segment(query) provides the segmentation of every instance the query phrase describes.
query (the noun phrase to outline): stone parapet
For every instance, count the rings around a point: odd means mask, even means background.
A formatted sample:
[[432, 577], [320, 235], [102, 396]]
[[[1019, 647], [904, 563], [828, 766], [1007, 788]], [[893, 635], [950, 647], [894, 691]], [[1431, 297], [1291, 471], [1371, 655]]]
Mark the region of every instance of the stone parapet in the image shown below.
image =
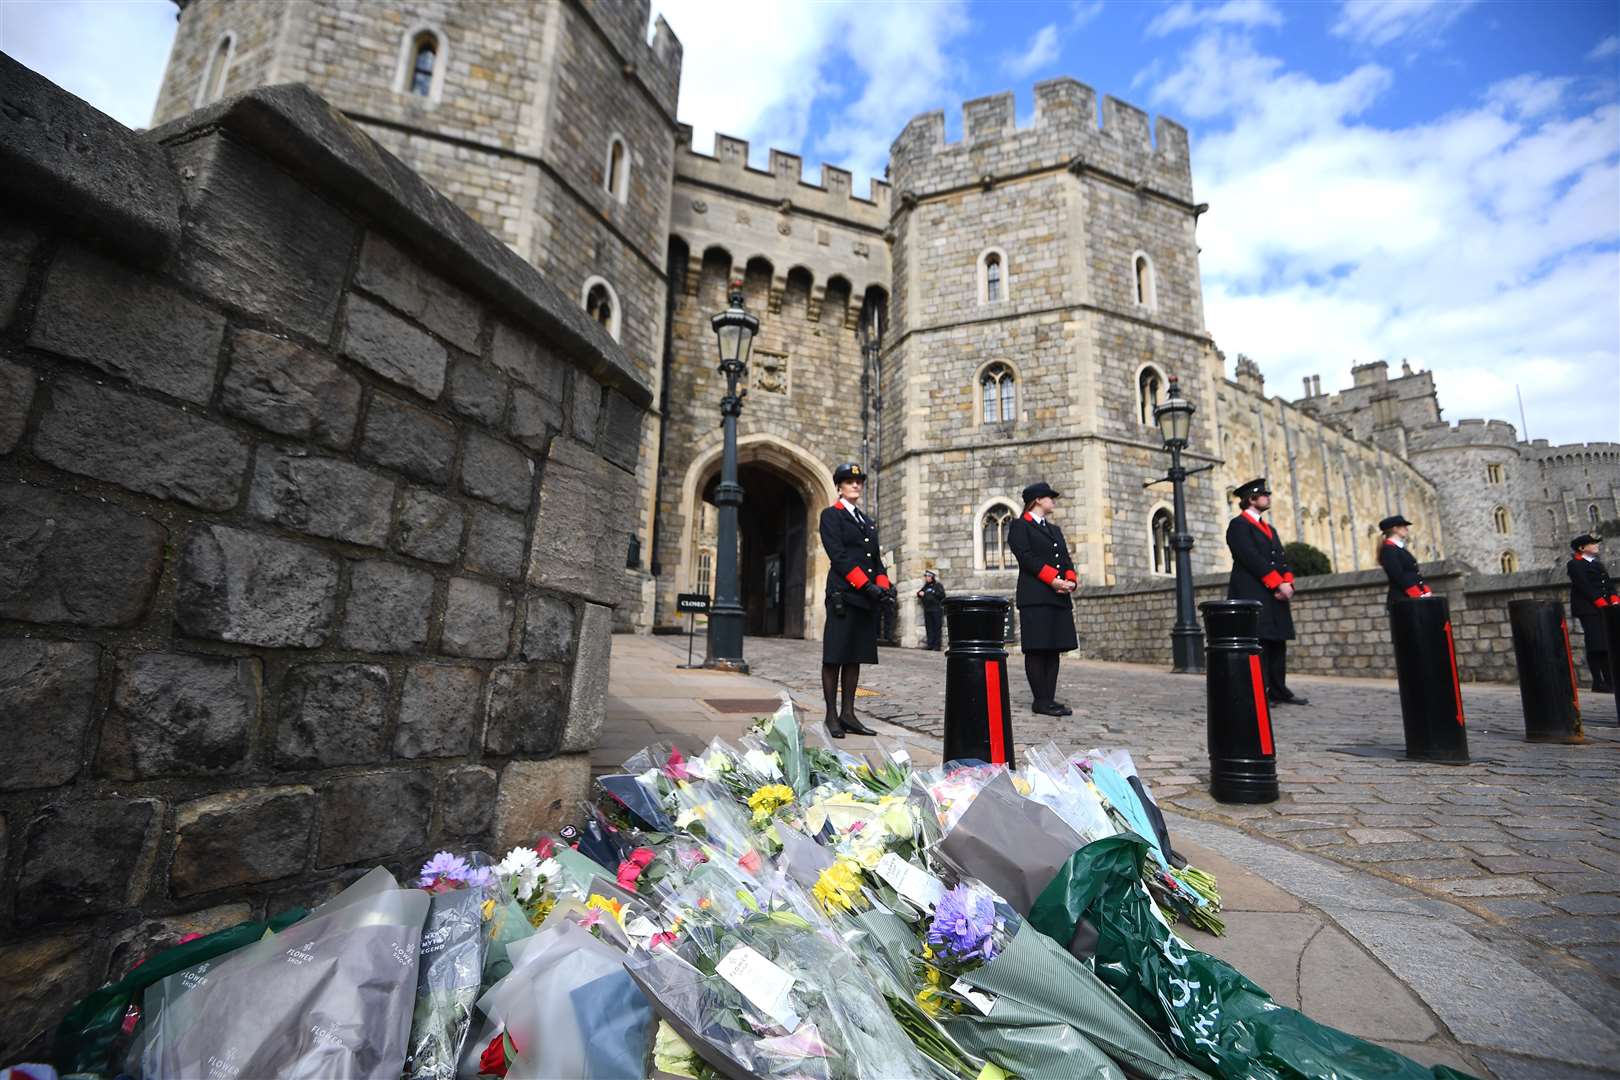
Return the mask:
[[[551, 283], [304, 87], [260, 89], [143, 136], [125, 130], [11, 61], [0, 57], [0, 98], [30, 103], [0, 120], [21, 132], [0, 142], [8, 202], [0, 217], [0, 737], [9, 748], [0, 776], [0, 958], [31, 1004], [0, 1019], [0, 1060], [18, 1060], [72, 1000], [176, 937], [320, 899], [376, 863], [404, 876], [436, 848], [484, 848], [563, 821], [584, 791], [604, 706], [609, 629], [638, 586], [624, 559], [635, 522], [590, 521], [599, 500], [633, 506], [638, 435], [651, 394], [620, 347]], [[51, 135], [62, 123], [89, 136], [66, 144]]]

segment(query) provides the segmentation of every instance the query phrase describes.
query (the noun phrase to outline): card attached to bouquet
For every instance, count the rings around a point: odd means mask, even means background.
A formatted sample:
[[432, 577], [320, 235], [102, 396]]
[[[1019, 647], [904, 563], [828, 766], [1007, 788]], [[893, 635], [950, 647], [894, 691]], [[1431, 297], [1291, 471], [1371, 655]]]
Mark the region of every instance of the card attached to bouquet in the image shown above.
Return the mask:
[[969, 1002], [982, 1014], [989, 1015], [994, 1007], [998, 999], [994, 996], [970, 985], [959, 979], [953, 983], [951, 989]]
[[794, 1016], [790, 995], [794, 981], [791, 975], [748, 945], [737, 945], [716, 964], [716, 972], [765, 1014], [784, 1023]]
[[876, 873], [903, 897], [931, 912], [945, 893], [944, 884], [937, 878], [925, 871], [914, 866], [891, 851], [881, 858], [876, 868]]

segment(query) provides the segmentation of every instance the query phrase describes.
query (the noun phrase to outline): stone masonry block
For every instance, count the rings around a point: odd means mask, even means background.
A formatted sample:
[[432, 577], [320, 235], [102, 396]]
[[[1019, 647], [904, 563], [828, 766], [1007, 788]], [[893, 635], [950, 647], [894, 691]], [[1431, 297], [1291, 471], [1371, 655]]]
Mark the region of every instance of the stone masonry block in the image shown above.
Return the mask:
[[373, 396], [368, 412], [360, 450], [361, 456], [380, 465], [394, 469], [415, 480], [440, 486], [449, 482], [456, 441], [454, 425], [393, 397], [379, 393]]
[[459, 550], [465, 514], [459, 505], [426, 489], [407, 487], [401, 501], [397, 547], [401, 552], [423, 560], [438, 563], [453, 563]]
[[72, 357], [141, 386], [196, 403], [205, 403], [211, 397], [225, 319], [152, 279], [75, 246], [57, 257], [51, 269], [28, 342], [32, 346]]
[[0, 359], [0, 454], [6, 454], [15, 449], [21, 439], [35, 394], [37, 380], [32, 370]]
[[575, 635], [573, 606], [561, 598], [535, 594], [528, 601], [521, 655], [524, 660], [535, 660], [569, 662], [573, 657]]
[[524, 553], [528, 537], [528, 531], [522, 519], [485, 507], [475, 508], [464, 563], [469, 570], [518, 581], [522, 575]]
[[414, 769], [377, 772], [337, 778], [326, 783], [319, 791], [320, 833], [317, 866], [327, 867], [363, 861], [373, 862], [422, 850], [426, 843], [433, 809], [434, 787], [431, 771]]
[[144, 891], [161, 816], [161, 804], [154, 800], [116, 797], [47, 805], [28, 823], [21, 839], [21, 859], [16, 888], [15, 923], [23, 929], [105, 913], [138, 902]]
[[230, 365], [223, 384], [222, 405], [225, 411], [276, 434], [318, 442], [340, 450], [351, 443], [358, 417], [361, 388], [359, 382], [326, 356], [280, 337], [251, 330], [238, 330], [233, 334]]
[[67, 623], [86, 626], [118, 627], [135, 625], [147, 609], [161, 569], [167, 531], [153, 520], [104, 502], [64, 495], [18, 483], [0, 485], [0, 617], [39, 623]]
[[[530, 558], [530, 583], [603, 602], [615, 603], [619, 600], [629, 533], [635, 523], [621, 515], [602, 516], [598, 509], [604, 505], [634, 506], [634, 477], [570, 440], [554, 440], [545, 468]], [[591, 530], [580, 529], [578, 523], [589, 519], [597, 524]]]
[[477, 351], [481, 312], [477, 304], [467, 295], [423, 268], [411, 257], [375, 232], [367, 232], [354, 282], [357, 286], [375, 295], [461, 349], [471, 352]]
[[491, 351], [491, 359], [497, 368], [537, 391], [544, 397], [559, 403], [563, 400], [567, 369], [561, 361], [539, 343], [522, 331], [498, 322], [495, 328]]
[[555, 752], [567, 714], [567, 690], [564, 665], [549, 663], [497, 666], [489, 678], [484, 745], [487, 753], [506, 756], [544, 757]]
[[434, 585], [434, 578], [426, 572], [378, 560], [351, 563], [349, 596], [339, 639], [345, 647], [369, 652], [396, 653], [418, 651], [426, 644]]
[[578, 754], [556, 757], [543, 761], [511, 761], [502, 769], [495, 809], [494, 837], [496, 849], [504, 851], [518, 844], [532, 844], [541, 833], [551, 832], [577, 820], [579, 803], [587, 794], [591, 777], [589, 755]]
[[493, 769], [475, 766], [453, 770], [444, 778], [440, 799], [441, 813], [441, 833], [447, 837], [472, 837], [484, 835], [490, 828], [498, 795], [498, 776]]
[[636, 469], [642, 444], [643, 423], [645, 412], [639, 406], [615, 391], [609, 391], [606, 397], [602, 442], [600, 449], [604, 457], [623, 468], [632, 472]]
[[360, 297], [351, 296], [345, 308], [342, 350], [344, 354], [374, 372], [429, 399], [437, 399], [443, 390], [448, 359], [445, 348], [430, 336], [381, 306]]
[[271, 881], [301, 872], [309, 849], [316, 808], [315, 794], [310, 787], [292, 786], [212, 795], [179, 805], [176, 814], [176, 844], [168, 878], [174, 896], [183, 897], [219, 889]]
[[528, 457], [515, 448], [476, 432], [469, 432], [463, 454], [461, 485], [466, 493], [518, 512], [526, 512], [530, 504], [535, 465]]
[[572, 403], [572, 416], [571, 433], [575, 439], [587, 446], [595, 447], [597, 439], [597, 428], [601, 413], [603, 389], [598, 382], [582, 372], [575, 372]]
[[192, 287], [235, 308], [324, 341], [329, 337], [358, 230], [348, 218], [254, 151], [217, 134], [177, 146], [168, 151], [183, 181], [183, 193], [188, 206], [178, 260], [180, 278]]
[[462, 757], [470, 752], [479, 726], [482, 702], [482, 674], [476, 667], [445, 664], [420, 664], [411, 666], [406, 675], [394, 741], [394, 753], [401, 758], [437, 757]]
[[219, 525], [195, 526], [183, 542], [177, 574], [176, 625], [183, 634], [268, 647], [314, 647], [325, 643], [334, 626], [339, 570], [337, 560], [304, 545]]
[[[0, 328], [9, 324], [28, 279], [29, 266], [38, 247], [39, 235], [31, 229], [15, 221], [0, 221]], [[0, 452], [4, 452], [3, 440], [0, 440]]]
[[513, 388], [513, 405], [507, 431], [515, 440], [538, 453], [545, 453], [551, 441], [563, 428], [563, 413], [560, 403], [546, 398], [526, 388], [519, 386]]
[[262, 445], [258, 451], [247, 509], [254, 517], [314, 535], [375, 547], [383, 546], [389, 533], [395, 481], [339, 459], [309, 456]]
[[298, 664], [289, 670], [283, 683], [276, 739], [277, 762], [286, 768], [320, 768], [377, 761], [385, 756], [382, 737], [387, 715], [391, 684], [388, 671], [379, 665], [342, 663]]
[[0, 639], [0, 743], [7, 747], [0, 773], [0, 790], [53, 787], [71, 781], [79, 772], [85, 735], [90, 724], [98, 676], [100, 647], [90, 643], [50, 641], [28, 638]]
[[448, 587], [440, 649], [446, 654], [474, 658], [496, 659], [506, 657], [513, 618], [514, 602], [495, 584], [459, 577], [451, 579]]
[[604, 722], [610, 662], [612, 611], [605, 606], [587, 603], [584, 608], [579, 635], [579, 646], [574, 662], [568, 714], [558, 749], [562, 753], [582, 752], [595, 748]]
[[446, 394], [446, 399], [453, 410], [490, 428], [498, 428], [506, 409], [508, 382], [500, 373], [470, 360], [461, 359], [454, 362], [449, 367]]
[[62, 379], [52, 386], [48, 406], [34, 441], [34, 453], [48, 463], [71, 472], [114, 483], [134, 491], [211, 510], [233, 508], [239, 497], [248, 460], [248, 445], [239, 435], [215, 424], [157, 402], [75, 380]]
[[5, 1031], [0, 1033], [0, 1059], [20, 1061], [27, 1041], [37, 1033], [53, 1030], [68, 1009], [100, 982], [100, 973], [95, 970], [95, 948], [87, 935], [67, 933], [0, 945], [0, 999], [8, 1002]]
[[102, 726], [98, 772], [116, 779], [134, 780], [171, 776], [220, 775], [239, 771], [246, 765], [263, 695], [260, 661], [155, 652], [137, 654], [120, 662], [110, 707]]

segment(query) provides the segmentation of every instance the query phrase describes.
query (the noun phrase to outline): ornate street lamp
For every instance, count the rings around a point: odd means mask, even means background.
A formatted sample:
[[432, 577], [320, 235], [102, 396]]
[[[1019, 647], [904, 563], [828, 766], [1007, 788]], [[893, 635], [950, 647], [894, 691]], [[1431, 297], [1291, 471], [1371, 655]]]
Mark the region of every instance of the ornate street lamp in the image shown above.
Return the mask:
[[1194, 404], [1182, 397], [1178, 376], [1170, 375], [1165, 400], [1154, 406], [1153, 416], [1160, 429], [1164, 446], [1170, 456], [1170, 467], [1167, 477], [1149, 482], [1147, 486], [1169, 480], [1173, 488], [1173, 531], [1169, 542], [1175, 554], [1176, 620], [1172, 632], [1173, 673], [1202, 673], [1205, 669], [1203, 636], [1195, 615], [1190, 552], [1195, 542], [1187, 528], [1184, 490], [1187, 476], [1213, 468], [1210, 464], [1189, 471], [1181, 465], [1181, 453], [1188, 446]]
[[712, 316], [711, 323], [719, 344], [719, 371], [726, 377], [726, 395], [720, 400], [724, 440], [721, 479], [714, 498], [719, 509], [715, 571], [716, 598], [708, 620], [706, 667], [745, 672], [749, 669], [743, 657], [744, 611], [740, 601], [737, 517], [744, 491], [737, 481], [737, 421], [746, 391], [746, 384], [739, 390], [738, 381], [745, 376], [753, 339], [759, 328], [759, 320], [745, 311], [741, 280], [731, 282], [728, 310]]

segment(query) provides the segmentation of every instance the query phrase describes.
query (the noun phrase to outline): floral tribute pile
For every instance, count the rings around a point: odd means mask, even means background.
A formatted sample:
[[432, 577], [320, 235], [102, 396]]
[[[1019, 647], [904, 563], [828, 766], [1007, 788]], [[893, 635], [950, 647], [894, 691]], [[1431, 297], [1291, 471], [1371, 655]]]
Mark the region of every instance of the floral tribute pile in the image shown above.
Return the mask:
[[319, 908], [202, 937], [159, 955], [74, 1008], [57, 1033], [55, 1066], [65, 1074], [148, 1077], [580, 1078], [722, 1078], [1003, 1080], [1007, 1078], [1418, 1077], [1446, 1075], [1283, 1009], [1234, 969], [1190, 946], [1171, 925], [1220, 931], [1215, 882], [1177, 856], [1151, 797], [1125, 752], [1067, 754], [1050, 745], [1028, 752], [1022, 770], [965, 762], [919, 771], [898, 745], [857, 757], [828, 743], [807, 747], [794, 708], [786, 703], [732, 744], [719, 739], [690, 760], [668, 745], [651, 746], [599, 781], [580, 824], [493, 858], [477, 852], [438, 852], [404, 888], [380, 867]]

